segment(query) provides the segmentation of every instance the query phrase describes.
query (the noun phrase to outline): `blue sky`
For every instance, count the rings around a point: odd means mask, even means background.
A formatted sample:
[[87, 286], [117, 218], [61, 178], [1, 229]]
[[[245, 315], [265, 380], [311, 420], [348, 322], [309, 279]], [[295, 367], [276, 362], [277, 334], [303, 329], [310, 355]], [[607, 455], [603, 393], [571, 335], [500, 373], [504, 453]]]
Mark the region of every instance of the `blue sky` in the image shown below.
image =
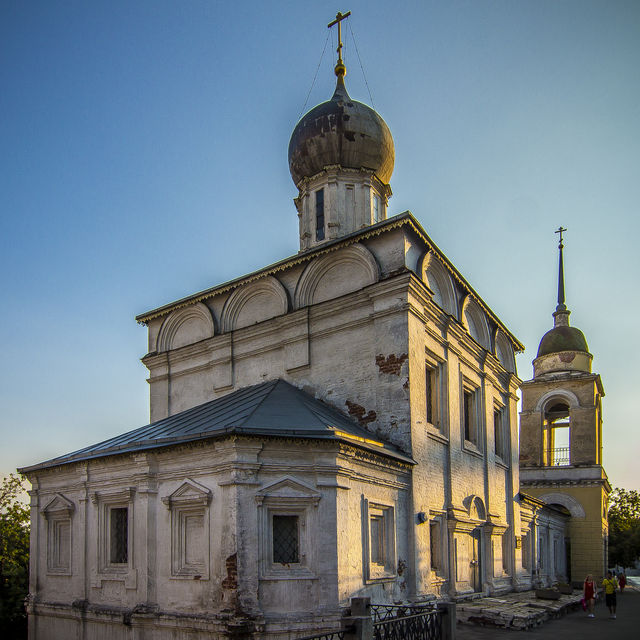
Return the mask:
[[[411, 210], [429, 234], [528, 349], [518, 360], [519, 377], [529, 380], [538, 341], [552, 325], [557, 271], [556, 227], [566, 226], [566, 296], [573, 325], [583, 329], [604, 384], [604, 449], [606, 469], [613, 485], [639, 489], [640, 427], [637, 416], [639, 336], [638, 251], [640, 181], [640, 2], [575, 0], [410, 2], [353, 1], [346, 5], [300, 2], [32, 1], [0, 1], [0, 280], [3, 304], [0, 319], [4, 365], [0, 374], [0, 474], [58, 455], [148, 422], [148, 388], [140, 358], [146, 351], [146, 330], [135, 323], [134, 315], [297, 253], [296, 191], [286, 167], [288, 138], [303, 110], [327, 38], [327, 24], [339, 10], [353, 12], [345, 31], [346, 86], [354, 99], [372, 103], [353, 42], [353, 31], [375, 107], [389, 124], [397, 147], [389, 214]], [[328, 43], [306, 109], [331, 97], [336, 34]]]

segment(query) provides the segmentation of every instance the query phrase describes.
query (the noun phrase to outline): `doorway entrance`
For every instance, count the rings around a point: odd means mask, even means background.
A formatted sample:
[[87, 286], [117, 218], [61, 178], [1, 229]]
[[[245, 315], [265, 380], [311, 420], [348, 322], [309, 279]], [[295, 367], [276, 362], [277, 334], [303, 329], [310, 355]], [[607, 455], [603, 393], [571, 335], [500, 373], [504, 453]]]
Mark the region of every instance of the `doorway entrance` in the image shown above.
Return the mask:
[[478, 527], [472, 531], [472, 558], [470, 563], [471, 567], [471, 581], [474, 592], [480, 592], [483, 590], [482, 579], [482, 544], [481, 529]]

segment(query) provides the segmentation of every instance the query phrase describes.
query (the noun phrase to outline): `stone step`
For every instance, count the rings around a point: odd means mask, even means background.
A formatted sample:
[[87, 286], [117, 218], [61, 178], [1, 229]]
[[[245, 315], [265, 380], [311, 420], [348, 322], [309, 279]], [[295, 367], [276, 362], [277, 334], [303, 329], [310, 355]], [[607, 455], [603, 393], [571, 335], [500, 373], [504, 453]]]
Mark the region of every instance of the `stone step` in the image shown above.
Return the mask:
[[504, 595], [498, 598], [489, 597], [457, 602], [457, 615], [458, 623], [465, 624], [479, 625], [518, 630], [525, 630], [533, 628], [542, 624], [549, 619], [559, 617], [579, 606], [582, 594], [576, 591], [573, 595], [562, 595], [556, 600], [544, 600], [537, 598], [534, 591]]

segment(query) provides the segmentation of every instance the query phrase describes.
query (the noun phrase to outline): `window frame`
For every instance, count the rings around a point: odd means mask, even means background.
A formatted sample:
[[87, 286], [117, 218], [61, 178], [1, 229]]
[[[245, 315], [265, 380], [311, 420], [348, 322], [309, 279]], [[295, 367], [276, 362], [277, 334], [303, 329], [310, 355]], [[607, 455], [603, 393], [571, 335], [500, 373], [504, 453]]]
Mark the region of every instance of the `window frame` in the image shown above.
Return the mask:
[[[73, 514], [75, 510], [74, 503], [61, 494], [57, 494], [41, 512], [47, 523], [46, 527], [47, 545], [47, 574], [72, 576], [73, 564], [72, 552], [73, 548]], [[68, 538], [66, 542], [61, 538], [60, 533], [63, 526], [68, 528]], [[67, 561], [62, 560], [64, 551], [66, 551]]]
[[[391, 505], [373, 502], [363, 497], [362, 522], [364, 545], [364, 577], [366, 583], [394, 580], [397, 572], [395, 508]], [[374, 562], [373, 558], [371, 524], [372, 520], [381, 523], [382, 538], [378, 550], [384, 553], [383, 562]]]
[[494, 454], [500, 461], [505, 462], [508, 460], [509, 452], [507, 445], [507, 435], [506, 422], [507, 412], [505, 406], [494, 402], [493, 415], [494, 439]]
[[481, 443], [482, 423], [482, 409], [480, 405], [480, 388], [463, 378], [461, 386], [460, 411], [461, 415], [461, 432], [463, 448], [479, 451]]
[[[213, 496], [212, 491], [200, 483], [187, 479], [171, 495], [164, 497], [162, 501], [169, 511], [171, 534], [170, 575], [172, 579], [189, 579], [210, 580], [210, 505]], [[202, 561], [194, 563], [189, 561], [187, 548], [188, 540], [188, 533], [187, 529], [188, 519], [195, 517], [202, 518]]]
[[440, 409], [442, 404], [441, 399], [440, 366], [433, 366], [427, 361], [425, 368], [425, 382], [426, 404], [426, 422], [441, 431], [441, 414]]
[[382, 198], [378, 193], [374, 192], [372, 194], [372, 218], [373, 224], [380, 222], [384, 219], [383, 217], [383, 213]]
[[[135, 487], [128, 487], [119, 491], [106, 493], [96, 492], [91, 495], [91, 499], [97, 510], [97, 563], [95, 572], [92, 577], [91, 586], [100, 589], [104, 580], [119, 580], [124, 582], [127, 589], [135, 589], [137, 585], [137, 572], [134, 567], [134, 497], [136, 492]], [[113, 509], [127, 508], [127, 563], [111, 562], [111, 513]]]
[[[259, 579], [264, 580], [314, 579], [318, 576], [315, 571], [317, 564], [317, 547], [314, 543], [314, 534], [316, 530], [317, 508], [322, 494], [291, 477], [287, 477], [258, 491], [256, 495], [256, 501], [258, 509], [258, 530], [259, 546], [258, 550], [259, 566]], [[273, 537], [273, 516], [296, 516], [298, 525], [298, 562], [293, 563], [274, 562]]]

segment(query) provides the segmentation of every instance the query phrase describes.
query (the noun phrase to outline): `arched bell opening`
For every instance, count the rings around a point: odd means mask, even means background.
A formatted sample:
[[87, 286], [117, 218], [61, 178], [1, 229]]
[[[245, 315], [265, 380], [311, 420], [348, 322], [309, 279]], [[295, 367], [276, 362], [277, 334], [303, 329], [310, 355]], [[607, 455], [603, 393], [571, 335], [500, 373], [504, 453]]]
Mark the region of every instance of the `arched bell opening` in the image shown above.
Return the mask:
[[571, 427], [570, 408], [565, 402], [552, 402], [544, 412], [543, 435], [544, 466], [569, 466], [571, 463]]

